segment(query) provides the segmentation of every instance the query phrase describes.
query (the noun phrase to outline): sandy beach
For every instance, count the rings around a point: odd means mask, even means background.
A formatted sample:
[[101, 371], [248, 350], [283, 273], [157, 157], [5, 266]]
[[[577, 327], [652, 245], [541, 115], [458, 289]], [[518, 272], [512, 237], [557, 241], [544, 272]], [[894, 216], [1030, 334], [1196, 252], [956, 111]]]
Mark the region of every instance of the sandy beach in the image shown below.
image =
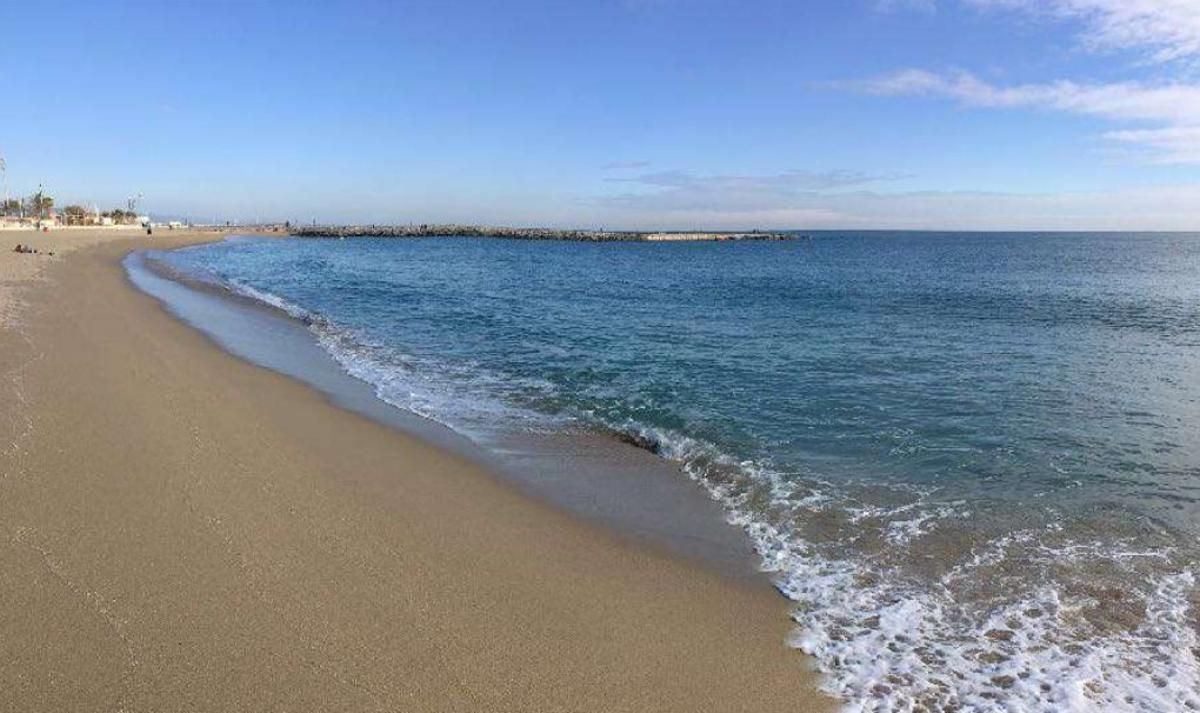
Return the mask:
[[[474, 463], [330, 404], [318, 392], [225, 353], [128, 284], [119, 262], [132, 248], [212, 240], [214, 234], [63, 231], [31, 238], [12, 233], [0, 254], [0, 414], [0, 710], [135, 711], [139, 710], [618, 711], [813, 711], [830, 709], [803, 654], [786, 647], [788, 603], [767, 585], [727, 580], [694, 563], [676, 560], [528, 498]], [[54, 247], [55, 257], [10, 253], [16, 241]]]

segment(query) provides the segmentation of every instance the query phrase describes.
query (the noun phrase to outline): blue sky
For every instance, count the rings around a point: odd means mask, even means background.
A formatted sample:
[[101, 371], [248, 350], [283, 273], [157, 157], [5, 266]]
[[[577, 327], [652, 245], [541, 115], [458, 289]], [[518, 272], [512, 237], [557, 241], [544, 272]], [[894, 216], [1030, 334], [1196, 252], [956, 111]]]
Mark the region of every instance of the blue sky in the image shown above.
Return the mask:
[[14, 195], [44, 185], [60, 201], [112, 206], [140, 191], [150, 213], [243, 219], [406, 222], [448, 221], [617, 227], [711, 227], [1055, 229], [1200, 229], [1200, 3], [1187, 0], [647, 0], [355, 2], [105, 2], [0, 4], [0, 67], [22, 90], [0, 93], [0, 148]]

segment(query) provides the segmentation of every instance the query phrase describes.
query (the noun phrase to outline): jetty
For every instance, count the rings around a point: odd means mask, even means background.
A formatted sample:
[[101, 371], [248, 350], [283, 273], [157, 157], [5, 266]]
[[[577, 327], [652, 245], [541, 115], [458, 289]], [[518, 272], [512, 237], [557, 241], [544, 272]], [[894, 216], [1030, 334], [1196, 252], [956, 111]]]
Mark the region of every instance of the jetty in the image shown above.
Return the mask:
[[289, 229], [290, 234], [298, 237], [319, 238], [369, 237], [388, 238], [447, 237], [479, 237], [522, 240], [544, 240], [606, 242], [724, 241], [747, 240], [787, 240], [795, 237], [792, 233], [757, 231], [730, 232], [660, 231], [612, 231], [600, 230], [502, 227], [450, 224], [415, 224], [411, 225], [327, 225], [293, 226]]

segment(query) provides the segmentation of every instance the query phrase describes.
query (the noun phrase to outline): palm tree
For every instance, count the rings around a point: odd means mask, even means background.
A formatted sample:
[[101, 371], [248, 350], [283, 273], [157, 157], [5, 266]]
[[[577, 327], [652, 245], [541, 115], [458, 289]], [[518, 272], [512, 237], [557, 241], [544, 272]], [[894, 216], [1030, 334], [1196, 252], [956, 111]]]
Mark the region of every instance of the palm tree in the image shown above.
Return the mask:
[[44, 218], [46, 213], [53, 207], [53, 198], [45, 195], [39, 185], [39, 190], [28, 201], [29, 212], [30, 212], [39, 219]]

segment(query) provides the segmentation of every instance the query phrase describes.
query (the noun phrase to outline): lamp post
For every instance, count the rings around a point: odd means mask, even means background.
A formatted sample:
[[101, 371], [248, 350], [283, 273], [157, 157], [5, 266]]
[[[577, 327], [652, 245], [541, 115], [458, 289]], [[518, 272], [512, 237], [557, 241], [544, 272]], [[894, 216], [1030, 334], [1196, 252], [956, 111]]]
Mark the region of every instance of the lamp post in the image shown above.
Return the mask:
[[9, 194], [8, 189], [6, 163], [4, 158], [0, 155], [0, 179], [3, 183], [4, 201], [2, 208], [2, 215], [6, 217], [8, 216], [9, 206]]

